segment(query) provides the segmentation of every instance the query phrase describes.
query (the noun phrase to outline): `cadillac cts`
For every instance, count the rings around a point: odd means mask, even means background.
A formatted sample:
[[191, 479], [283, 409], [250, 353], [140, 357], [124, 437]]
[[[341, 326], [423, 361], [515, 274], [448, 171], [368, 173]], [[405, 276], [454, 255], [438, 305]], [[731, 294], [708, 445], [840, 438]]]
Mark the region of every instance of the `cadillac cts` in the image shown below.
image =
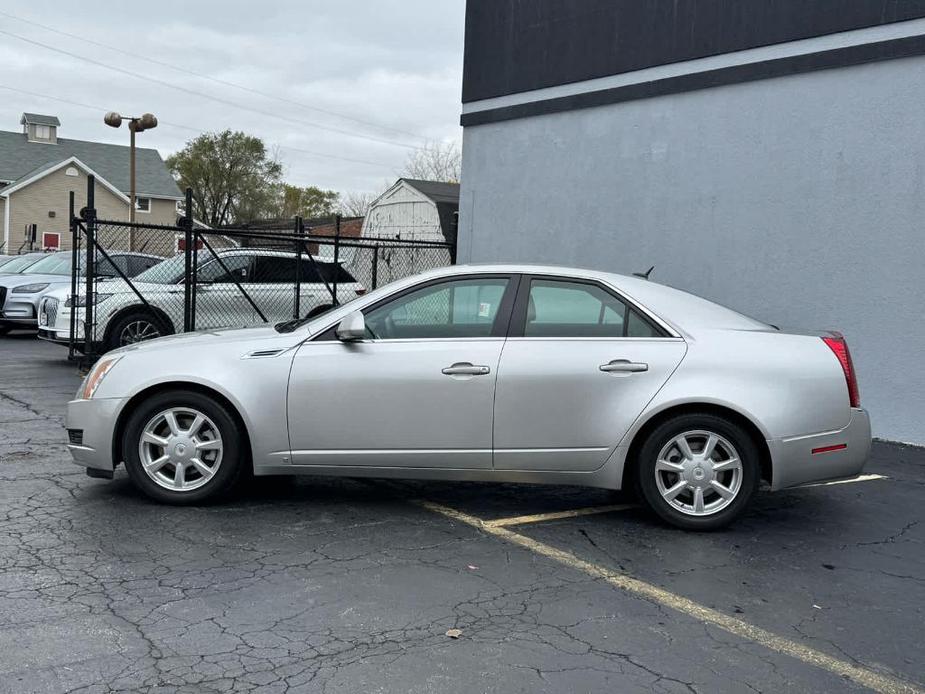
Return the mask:
[[773, 490], [860, 473], [871, 443], [869, 417], [859, 404], [858, 386], [847, 345], [841, 334], [786, 332], [697, 297], [647, 280], [588, 270], [517, 265], [447, 267], [393, 283], [314, 318], [261, 328], [200, 332], [132, 345], [107, 353], [89, 373], [67, 412], [69, 450], [91, 476], [110, 478], [121, 461], [133, 482], [156, 501], [187, 505], [223, 495], [248, 475], [305, 474], [586, 485], [614, 489], [635, 487], [646, 504], [665, 521], [687, 529], [716, 529], [743, 513], [763, 479]]

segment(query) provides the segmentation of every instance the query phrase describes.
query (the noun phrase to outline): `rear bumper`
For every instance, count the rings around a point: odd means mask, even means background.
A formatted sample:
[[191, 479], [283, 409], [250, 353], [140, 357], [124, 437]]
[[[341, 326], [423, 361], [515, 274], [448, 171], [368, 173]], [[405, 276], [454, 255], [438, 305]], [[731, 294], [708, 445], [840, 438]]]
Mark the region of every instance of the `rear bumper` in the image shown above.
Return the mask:
[[69, 443], [67, 447], [75, 464], [94, 469], [112, 471], [116, 465], [112, 455], [114, 430], [117, 417], [124, 402], [123, 398], [103, 398], [87, 400], [75, 400], [67, 403], [66, 429], [80, 431], [82, 439], [79, 445]]
[[772, 452], [773, 468], [771, 489], [776, 490], [813, 482], [852, 477], [860, 474], [869, 456], [871, 445], [871, 427], [868, 413], [860, 408], [853, 408], [848, 426], [840, 430], [805, 436], [786, 438], [769, 442]]

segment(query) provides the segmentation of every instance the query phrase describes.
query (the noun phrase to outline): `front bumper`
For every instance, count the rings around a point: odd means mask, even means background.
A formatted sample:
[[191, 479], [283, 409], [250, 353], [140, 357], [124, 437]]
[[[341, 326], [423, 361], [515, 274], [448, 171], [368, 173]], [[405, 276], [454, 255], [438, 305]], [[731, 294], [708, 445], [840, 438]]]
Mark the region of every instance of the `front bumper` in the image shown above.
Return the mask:
[[124, 402], [123, 398], [99, 398], [88, 400], [73, 400], [68, 403], [65, 425], [67, 429], [81, 432], [82, 439], [79, 444], [69, 442], [67, 446], [75, 464], [100, 470], [112, 471], [118, 461], [113, 461], [113, 438], [116, 421]]
[[0, 314], [0, 323], [13, 327], [32, 328], [37, 327], [37, 307], [38, 297], [23, 294], [22, 299], [12, 292], [8, 292]]
[[69, 335], [69, 331], [60, 331], [50, 330], [39, 326], [37, 337], [40, 339], [59, 344], [66, 345], [70, 344]]
[[771, 489], [776, 490], [813, 482], [852, 477], [860, 474], [869, 456], [871, 445], [871, 429], [869, 416], [865, 409], [853, 408], [848, 425], [841, 430], [781, 439], [769, 442], [771, 446], [773, 466]]

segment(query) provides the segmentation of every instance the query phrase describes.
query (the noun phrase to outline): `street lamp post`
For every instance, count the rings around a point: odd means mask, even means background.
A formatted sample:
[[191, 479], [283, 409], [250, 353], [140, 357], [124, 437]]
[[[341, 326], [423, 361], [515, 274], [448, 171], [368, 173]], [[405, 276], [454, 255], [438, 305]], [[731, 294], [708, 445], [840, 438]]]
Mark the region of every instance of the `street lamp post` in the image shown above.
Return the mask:
[[[104, 118], [104, 122], [111, 127], [119, 128], [124, 120], [128, 122], [128, 128], [130, 132], [130, 222], [134, 225], [136, 209], [136, 148], [135, 143], [136, 133], [155, 128], [158, 123], [157, 118], [152, 113], [146, 113], [138, 117], [124, 117], [115, 112], [108, 112]], [[134, 228], [129, 229], [129, 250], [134, 250]]]

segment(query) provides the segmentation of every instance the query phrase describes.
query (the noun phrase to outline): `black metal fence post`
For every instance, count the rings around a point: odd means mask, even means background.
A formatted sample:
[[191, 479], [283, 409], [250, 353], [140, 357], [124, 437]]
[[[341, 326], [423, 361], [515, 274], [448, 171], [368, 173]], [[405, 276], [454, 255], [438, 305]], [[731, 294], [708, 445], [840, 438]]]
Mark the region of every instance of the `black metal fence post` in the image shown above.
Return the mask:
[[371, 289], [375, 290], [378, 285], [378, 270], [379, 254], [380, 250], [378, 242], [373, 248], [372, 268], [371, 272], [372, 278], [372, 285]]
[[340, 214], [336, 214], [334, 220], [334, 254], [332, 290], [332, 297], [334, 306], [339, 306], [338, 295], [338, 276], [340, 271], [339, 262], [340, 238], [340, 234], [341, 218]]
[[95, 256], [96, 219], [95, 200], [95, 176], [91, 174], [87, 178], [87, 203], [82, 215], [86, 224], [86, 233], [85, 284], [84, 336], [85, 340], [84, 355], [91, 360], [95, 354], [94, 340], [95, 336], [94, 311]]
[[302, 271], [302, 253], [304, 242], [304, 231], [303, 220], [301, 216], [296, 216], [294, 220], [294, 233], [296, 238], [295, 245], [296, 262], [295, 271], [295, 289], [293, 315], [294, 320], [301, 318], [301, 293]]
[[68, 350], [68, 359], [73, 360], [75, 351], [76, 321], [78, 303], [77, 294], [77, 288], [79, 269], [78, 223], [75, 217], [75, 191], [69, 191], [69, 222], [71, 238], [71, 272], [70, 299], [71, 309], [69, 323]]
[[194, 294], [195, 290], [192, 263], [192, 246], [193, 242], [192, 233], [193, 222], [192, 217], [192, 188], [187, 188], [185, 194], [185, 216], [183, 221], [184, 241], [184, 333], [193, 330], [194, 320]]

